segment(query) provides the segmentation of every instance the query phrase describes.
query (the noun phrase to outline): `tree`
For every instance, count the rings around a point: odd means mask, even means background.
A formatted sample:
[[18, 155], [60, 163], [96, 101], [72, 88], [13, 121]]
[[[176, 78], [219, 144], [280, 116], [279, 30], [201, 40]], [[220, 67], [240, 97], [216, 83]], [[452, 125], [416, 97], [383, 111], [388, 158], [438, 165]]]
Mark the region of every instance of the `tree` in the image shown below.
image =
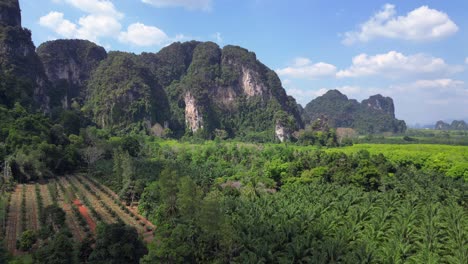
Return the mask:
[[41, 220], [41, 221], [45, 226], [50, 227], [51, 227], [56, 231], [62, 228], [65, 224], [65, 213], [62, 208], [61, 208], [56, 205], [49, 205], [42, 211]]
[[73, 241], [66, 232], [58, 232], [54, 237], [50, 243], [43, 247], [39, 248], [35, 254], [33, 255], [35, 263], [60, 264], [65, 264], [74, 263], [74, 254]]
[[92, 167], [93, 167], [96, 162], [103, 158], [105, 152], [104, 151], [101, 147], [95, 146], [88, 146], [82, 150], [82, 155], [87, 165], [88, 176], [89, 175], [90, 175]]
[[29, 251], [37, 240], [37, 237], [35, 232], [31, 230], [27, 230], [22, 233], [22, 234], [19, 241], [18, 242], [18, 248], [23, 251]]
[[102, 225], [98, 226], [95, 247], [94, 251], [90, 254], [89, 263], [100, 263], [121, 264], [133, 263], [138, 264], [141, 257], [145, 255], [147, 251], [143, 243], [139, 238], [136, 229], [122, 224], [116, 224]]
[[136, 191], [135, 171], [135, 167], [133, 164], [133, 159], [127, 151], [124, 151], [120, 156], [120, 168], [119, 172], [123, 174], [119, 177], [122, 181], [122, 188], [120, 191], [120, 197], [124, 199], [127, 203], [132, 204], [135, 199]]

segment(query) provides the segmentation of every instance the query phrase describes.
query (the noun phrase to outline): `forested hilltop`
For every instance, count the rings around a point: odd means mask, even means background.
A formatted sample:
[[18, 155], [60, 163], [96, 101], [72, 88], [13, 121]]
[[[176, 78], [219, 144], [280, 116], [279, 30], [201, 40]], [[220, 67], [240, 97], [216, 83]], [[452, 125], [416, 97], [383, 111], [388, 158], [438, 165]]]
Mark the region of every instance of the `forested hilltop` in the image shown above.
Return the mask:
[[307, 104], [304, 110], [304, 120], [313, 121], [319, 118], [327, 118], [330, 125], [336, 128], [343, 127], [352, 128], [363, 134], [370, 134], [387, 132], [402, 133], [406, 131], [406, 123], [402, 120], [395, 119], [395, 109], [393, 101], [390, 97], [384, 97], [381, 95], [374, 95], [365, 100], [360, 103], [358, 101], [351, 99], [337, 90], [331, 90], [322, 96], [318, 97]]
[[406, 131], [405, 122], [395, 118], [393, 100], [380, 95], [372, 96], [360, 103], [332, 90], [302, 108], [286, 93], [276, 73], [258, 61], [254, 53], [237, 46], [220, 47], [212, 42], [173, 43], [157, 53], [136, 54], [106, 50], [95, 43], [83, 40], [57, 40], [44, 43], [36, 50], [31, 40], [31, 32], [22, 27], [18, 0], [2, 0], [0, 7], [0, 263], [375, 263], [468, 263], [468, 150], [467, 131]]

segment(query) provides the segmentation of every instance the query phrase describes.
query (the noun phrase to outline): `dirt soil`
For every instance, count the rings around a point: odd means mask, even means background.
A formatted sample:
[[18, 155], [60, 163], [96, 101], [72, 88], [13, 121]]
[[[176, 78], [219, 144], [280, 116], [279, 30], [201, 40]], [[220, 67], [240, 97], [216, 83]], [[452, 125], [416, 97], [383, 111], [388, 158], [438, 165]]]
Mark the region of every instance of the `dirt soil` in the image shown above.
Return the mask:
[[92, 219], [89, 214], [87, 208], [77, 199], [72, 202], [78, 207], [80, 213], [85, 219], [88, 224], [89, 227], [92, 232], [95, 233], [96, 228], [96, 224]]

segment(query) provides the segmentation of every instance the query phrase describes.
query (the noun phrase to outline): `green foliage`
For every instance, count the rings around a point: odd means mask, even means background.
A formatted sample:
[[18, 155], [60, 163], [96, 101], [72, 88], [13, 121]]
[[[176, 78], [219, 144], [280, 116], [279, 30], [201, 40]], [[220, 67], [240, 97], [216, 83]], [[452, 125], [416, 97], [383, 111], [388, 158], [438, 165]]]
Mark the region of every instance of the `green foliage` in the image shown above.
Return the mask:
[[65, 232], [60, 232], [55, 234], [50, 242], [36, 251], [33, 256], [34, 260], [34, 263], [42, 263], [61, 264], [76, 263], [75, 258], [73, 242], [69, 235]]
[[146, 253], [146, 249], [143, 243], [139, 240], [137, 231], [131, 227], [119, 224], [98, 225], [95, 247], [89, 258], [89, 263], [139, 263], [139, 259]]
[[105, 128], [120, 130], [125, 130], [130, 124], [145, 121], [162, 123], [168, 119], [168, 103], [164, 92], [150, 73], [148, 69], [141, 64], [136, 55], [119, 52], [111, 52], [107, 59], [102, 62], [93, 74], [89, 82], [88, 88], [90, 95], [84, 110], [90, 113], [97, 124]]
[[23, 251], [29, 251], [36, 242], [37, 240], [37, 236], [35, 232], [31, 230], [27, 230], [22, 233], [20, 238], [18, 242], [18, 249], [22, 250]]
[[[336, 262], [349, 263], [376, 263], [412, 261], [418, 263], [434, 262], [464, 263], [466, 259], [467, 214], [464, 193], [467, 183], [460, 179], [454, 179], [443, 174], [444, 169], [453, 168], [447, 157], [439, 155], [421, 157], [422, 161], [431, 160], [432, 167], [417, 167], [418, 161], [411, 153], [413, 145], [373, 147], [356, 145], [348, 148], [317, 151], [309, 147], [228, 143], [206, 143], [202, 145], [193, 145], [168, 142], [156, 146], [153, 159], [167, 159], [158, 180], [150, 183], [143, 193], [140, 203], [140, 210], [147, 214], [158, 227], [156, 234], [156, 242], [150, 245], [149, 254], [143, 258], [142, 263], [166, 262], [215, 263], [287, 262], [324, 263]], [[429, 148], [434, 153], [452, 151], [453, 159], [464, 158], [463, 148], [443, 146], [420, 146], [421, 153], [427, 153]], [[441, 167], [435, 160], [448, 164]]]

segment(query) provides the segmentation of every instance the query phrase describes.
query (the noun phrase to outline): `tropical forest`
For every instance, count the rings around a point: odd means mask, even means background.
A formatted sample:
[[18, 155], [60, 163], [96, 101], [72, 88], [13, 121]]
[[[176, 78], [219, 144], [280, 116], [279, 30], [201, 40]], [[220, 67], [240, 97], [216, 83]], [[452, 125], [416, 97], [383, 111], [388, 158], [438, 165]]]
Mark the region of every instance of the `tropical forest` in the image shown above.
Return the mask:
[[[401, 3], [398, 12], [394, 4], [357, 3], [365, 12], [354, 17], [348, 13], [357, 8], [335, 1], [280, 1], [271, 4], [264, 1], [173, 1], [157, 0], [129, 1], [91, 0], [30, 1], [0, 0], [0, 263], [92, 264], [157, 263], [374, 263], [468, 264], [468, 89], [462, 75], [468, 61], [450, 65], [458, 47], [449, 40], [463, 34], [468, 22], [462, 8], [446, 3]], [[286, 13], [284, 34], [308, 19], [301, 7], [333, 15], [336, 21], [358, 21], [355, 29], [339, 35], [338, 57], [348, 49], [374, 51], [398, 41], [423, 52], [413, 55], [393, 51], [375, 56], [363, 53], [353, 58], [349, 68], [297, 57], [288, 67], [275, 69], [276, 59], [302, 52], [325, 52], [327, 37], [317, 37], [313, 46], [270, 41], [257, 48], [259, 39], [269, 40], [264, 22], [278, 23], [277, 11]], [[383, 89], [334, 85], [345, 78], [356, 78], [373, 87], [375, 77]], [[233, 26], [242, 31], [241, 35], [209, 35], [195, 29], [217, 27], [226, 32]], [[182, 20], [186, 35], [171, 36], [171, 27], [177, 28]], [[334, 26], [311, 25], [314, 35]], [[232, 22], [233, 16], [253, 23], [249, 28], [239, 29], [245, 21]], [[226, 44], [227, 40], [258, 49], [257, 54], [241, 46]], [[427, 55], [426, 48], [439, 56], [447, 55], [447, 61]], [[169, 32], [147, 24], [153, 21], [165, 26]], [[277, 45], [284, 45], [284, 55], [274, 52]], [[452, 49], [437, 49], [446, 40]]]

